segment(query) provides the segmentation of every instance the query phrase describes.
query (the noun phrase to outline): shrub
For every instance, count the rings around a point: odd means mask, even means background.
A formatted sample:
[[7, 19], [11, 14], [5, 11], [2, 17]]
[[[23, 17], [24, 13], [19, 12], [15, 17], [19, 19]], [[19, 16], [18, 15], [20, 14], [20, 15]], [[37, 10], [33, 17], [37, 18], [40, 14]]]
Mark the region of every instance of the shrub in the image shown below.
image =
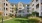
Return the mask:
[[0, 21], [2, 19], [2, 15], [0, 15]]
[[13, 14], [9, 14], [10, 18], [11, 17], [15, 16]]
[[28, 14], [28, 18], [29, 17], [33, 14]]
[[32, 12], [32, 15], [35, 15], [36, 13], [37, 12]]
[[28, 21], [36, 23], [40, 23], [38, 22], [42, 19], [38, 17], [30, 17], [29, 16]]
[[7, 19], [12, 18], [8, 16], [4, 16], [3, 19]]

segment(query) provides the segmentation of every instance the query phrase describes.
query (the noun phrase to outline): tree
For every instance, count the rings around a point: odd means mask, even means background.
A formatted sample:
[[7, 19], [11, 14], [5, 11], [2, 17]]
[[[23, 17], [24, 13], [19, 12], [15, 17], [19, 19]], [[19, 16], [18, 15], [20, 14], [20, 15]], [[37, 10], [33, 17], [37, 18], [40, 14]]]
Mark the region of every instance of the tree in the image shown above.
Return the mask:
[[31, 13], [33, 14], [31, 15], [36, 16], [37, 11], [36, 13], [36, 11]]
[[0, 11], [0, 15], [2, 15], [2, 22], [3, 23], [3, 17], [2, 13], [3, 15], [3, 11]]
[[13, 14], [9, 14], [10, 17], [15, 16]]

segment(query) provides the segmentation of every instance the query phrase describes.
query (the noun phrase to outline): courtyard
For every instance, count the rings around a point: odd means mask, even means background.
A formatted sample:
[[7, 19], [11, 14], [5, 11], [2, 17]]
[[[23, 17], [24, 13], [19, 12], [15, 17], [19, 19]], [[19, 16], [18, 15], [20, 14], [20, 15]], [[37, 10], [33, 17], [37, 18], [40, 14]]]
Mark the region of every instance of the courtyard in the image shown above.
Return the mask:
[[[3, 22], [6, 23], [32, 23], [34, 22], [29, 22], [28, 19], [22, 18], [13, 18], [13, 19], [5, 21]], [[1, 23], [1, 22], [0, 21], [0, 23]]]

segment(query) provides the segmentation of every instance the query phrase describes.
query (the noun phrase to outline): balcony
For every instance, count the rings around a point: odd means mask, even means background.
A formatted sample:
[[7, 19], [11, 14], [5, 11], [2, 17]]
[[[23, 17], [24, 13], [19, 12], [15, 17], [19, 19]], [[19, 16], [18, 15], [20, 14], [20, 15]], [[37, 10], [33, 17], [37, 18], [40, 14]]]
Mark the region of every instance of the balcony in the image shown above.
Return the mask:
[[18, 10], [22, 10], [22, 8], [18, 8]]
[[36, 7], [37, 10], [39, 8], [39, 4], [37, 4]]
[[38, 0], [35, 1], [37, 2]]
[[31, 1], [34, 2], [34, 0]]
[[7, 1], [9, 0], [5, 0]]
[[36, 11], [39, 12], [39, 4], [37, 4], [36, 7]]
[[41, 7], [41, 13], [42, 11], [42, 5]]
[[37, 7], [36, 12], [39, 12], [39, 8], [38, 9]]
[[18, 8], [18, 10], [23, 10], [25, 8]]
[[42, 4], [42, 0], [41, 0], [41, 2]]

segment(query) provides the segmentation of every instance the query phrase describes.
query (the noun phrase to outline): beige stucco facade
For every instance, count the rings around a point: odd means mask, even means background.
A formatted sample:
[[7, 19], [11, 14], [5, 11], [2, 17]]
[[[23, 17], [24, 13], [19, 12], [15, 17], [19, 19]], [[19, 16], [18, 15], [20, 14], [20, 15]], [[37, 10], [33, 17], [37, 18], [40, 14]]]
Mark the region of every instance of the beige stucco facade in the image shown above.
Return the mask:
[[11, 8], [13, 8], [11, 4], [6, 0], [0, 0], [0, 12], [4, 12], [3, 13], [4, 16], [8, 16], [11, 12], [12, 13], [11, 9], [12, 10]]

